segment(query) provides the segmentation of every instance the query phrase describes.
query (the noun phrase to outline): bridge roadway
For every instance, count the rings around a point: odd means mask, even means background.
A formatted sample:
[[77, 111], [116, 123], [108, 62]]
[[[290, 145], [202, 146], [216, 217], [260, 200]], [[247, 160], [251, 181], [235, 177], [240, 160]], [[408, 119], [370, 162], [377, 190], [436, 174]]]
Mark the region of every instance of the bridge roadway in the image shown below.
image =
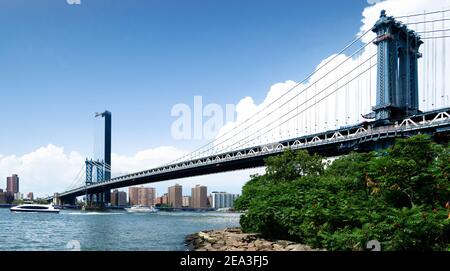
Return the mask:
[[[300, 137], [260, 146], [256, 146], [234, 151], [227, 152], [193, 160], [186, 161], [147, 170], [114, 178], [108, 181], [93, 184], [58, 194], [59, 198], [63, 201], [73, 199], [82, 195], [99, 193], [106, 190], [176, 179], [252, 168], [264, 166], [264, 159], [270, 156], [277, 155], [289, 148], [293, 150], [305, 149], [312, 153], [316, 153], [325, 157], [331, 157], [346, 154], [352, 151], [365, 152], [387, 147], [393, 143], [396, 138], [402, 138], [421, 133], [449, 136], [450, 132], [450, 107], [440, 110], [432, 111], [412, 116], [406, 119], [401, 119], [391, 124], [382, 125], [373, 121], [364, 122], [354, 126], [342, 128], [321, 133]], [[54, 197], [48, 197], [49, 202]]]

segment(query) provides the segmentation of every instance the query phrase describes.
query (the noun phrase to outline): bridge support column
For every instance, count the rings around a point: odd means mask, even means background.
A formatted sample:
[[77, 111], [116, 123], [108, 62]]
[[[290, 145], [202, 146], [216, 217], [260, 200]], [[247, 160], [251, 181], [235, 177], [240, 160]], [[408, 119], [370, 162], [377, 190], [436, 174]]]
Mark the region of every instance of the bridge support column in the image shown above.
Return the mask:
[[[378, 35], [374, 43], [378, 46], [378, 59], [377, 82], [376, 104], [373, 108], [375, 119], [391, 121], [395, 119], [418, 113], [419, 112], [418, 95], [418, 83], [417, 60], [422, 56], [419, 52], [419, 48], [423, 42], [417, 34], [417, 33], [407, 28], [407, 26], [398, 21], [393, 17], [386, 16], [386, 12], [383, 10], [379, 19], [372, 30]], [[372, 118], [374, 116], [369, 114]]]
[[58, 193], [55, 193], [53, 197], [53, 199], [52, 204], [56, 206], [61, 206], [62, 204], [61, 200]]

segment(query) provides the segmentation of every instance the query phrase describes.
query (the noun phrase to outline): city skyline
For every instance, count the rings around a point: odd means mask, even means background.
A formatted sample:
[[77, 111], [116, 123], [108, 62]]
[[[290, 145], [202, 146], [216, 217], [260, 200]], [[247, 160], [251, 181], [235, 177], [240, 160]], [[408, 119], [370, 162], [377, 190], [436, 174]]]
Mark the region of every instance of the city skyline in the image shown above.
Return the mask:
[[[200, 192], [194, 192], [199, 188], [204, 189], [201, 192], [207, 193], [205, 198], [204, 194], [202, 200], [215, 194], [224, 195], [232, 195], [233, 200], [239, 197], [240, 193], [235, 194], [224, 191], [210, 191], [207, 186], [198, 184], [193, 187], [186, 187], [189, 189], [184, 189], [184, 185], [176, 184], [168, 187], [166, 189], [159, 192], [153, 187], [148, 185], [132, 186], [120, 189], [114, 189], [111, 193], [127, 193], [127, 198], [130, 205], [141, 205], [145, 206], [159, 204], [165, 204], [172, 205], [172, 207], [177, 208], [186, 207], [185, 202], [189, 199], [189, 206], [192, 206], [193, 202], [192, 201], [194, 197], [200, 195]], [[158, 202], [159, 200], [163, 201], [164, 196], [167, 202]], [[152, 191], [149, 193], [145, 193], [141, 191]], [[213, 207], [213, 203], [211, 202], [211, 207]], [[189, 194], [185, 192], [189, 190]], [[205, 208], [204, 206], [197, 208]]]

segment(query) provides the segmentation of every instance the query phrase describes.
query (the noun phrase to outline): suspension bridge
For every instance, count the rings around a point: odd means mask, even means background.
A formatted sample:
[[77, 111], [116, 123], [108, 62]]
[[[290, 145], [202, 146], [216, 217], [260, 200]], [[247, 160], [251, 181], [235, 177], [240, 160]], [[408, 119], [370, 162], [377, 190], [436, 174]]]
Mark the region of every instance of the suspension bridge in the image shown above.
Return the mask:
[[450, 10], [422, 12], [398, 17], [388, 16], [384, 10], [373, 28], [361, 33], [341, 50], [324, 61], [300, 83], [291, 83], [278, 97], [263, 104], [254, 114], [218, 135], [216, 139], [188, 154], [162, 166], [138, 172], [112, 177], [110, 162], [87, 160], [75, 181], [66, 191], [47, 198], [58, 204], [72, 204], [78, 196], [86, 196], [87, 201], [103, 204], [108, 201], [108, 193], [112, 189], [176, 179], [264, 166], [265, 158], [279, 154], [287, 149], [298, 150], [302, 149], [328, 157], [343, 155], [353, 151], [365, 152], [390, 146], [398, 138], [408, 137], [421, 133], [427, 133], [439, 140], [447, 140], [450, 133], [450, 112], [448, 64], [447, 42], [450, 37]]

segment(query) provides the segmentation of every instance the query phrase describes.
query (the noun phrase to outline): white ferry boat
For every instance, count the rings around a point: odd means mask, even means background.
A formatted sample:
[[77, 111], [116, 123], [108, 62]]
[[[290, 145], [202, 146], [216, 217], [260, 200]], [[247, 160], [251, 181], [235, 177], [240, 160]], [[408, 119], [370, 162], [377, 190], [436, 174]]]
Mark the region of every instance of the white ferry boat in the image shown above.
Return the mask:
[[158, 212], [153, 206], [149, 207], [145, 206], [137, 205], [135, 206], [130, 207], [132, 208], [125, 208], [126, 211], [130, 213], [154, 213]]
[[58, 213], [61, 211], [60, 210], [55, 208], [51, 205], [47, 205], [29, 204], [22, 204], [24, 205], [20, 205], [10, 208], [11, 213], [12, 212], [30, 212], [34, 213], [38, 212], [49, 213]]

